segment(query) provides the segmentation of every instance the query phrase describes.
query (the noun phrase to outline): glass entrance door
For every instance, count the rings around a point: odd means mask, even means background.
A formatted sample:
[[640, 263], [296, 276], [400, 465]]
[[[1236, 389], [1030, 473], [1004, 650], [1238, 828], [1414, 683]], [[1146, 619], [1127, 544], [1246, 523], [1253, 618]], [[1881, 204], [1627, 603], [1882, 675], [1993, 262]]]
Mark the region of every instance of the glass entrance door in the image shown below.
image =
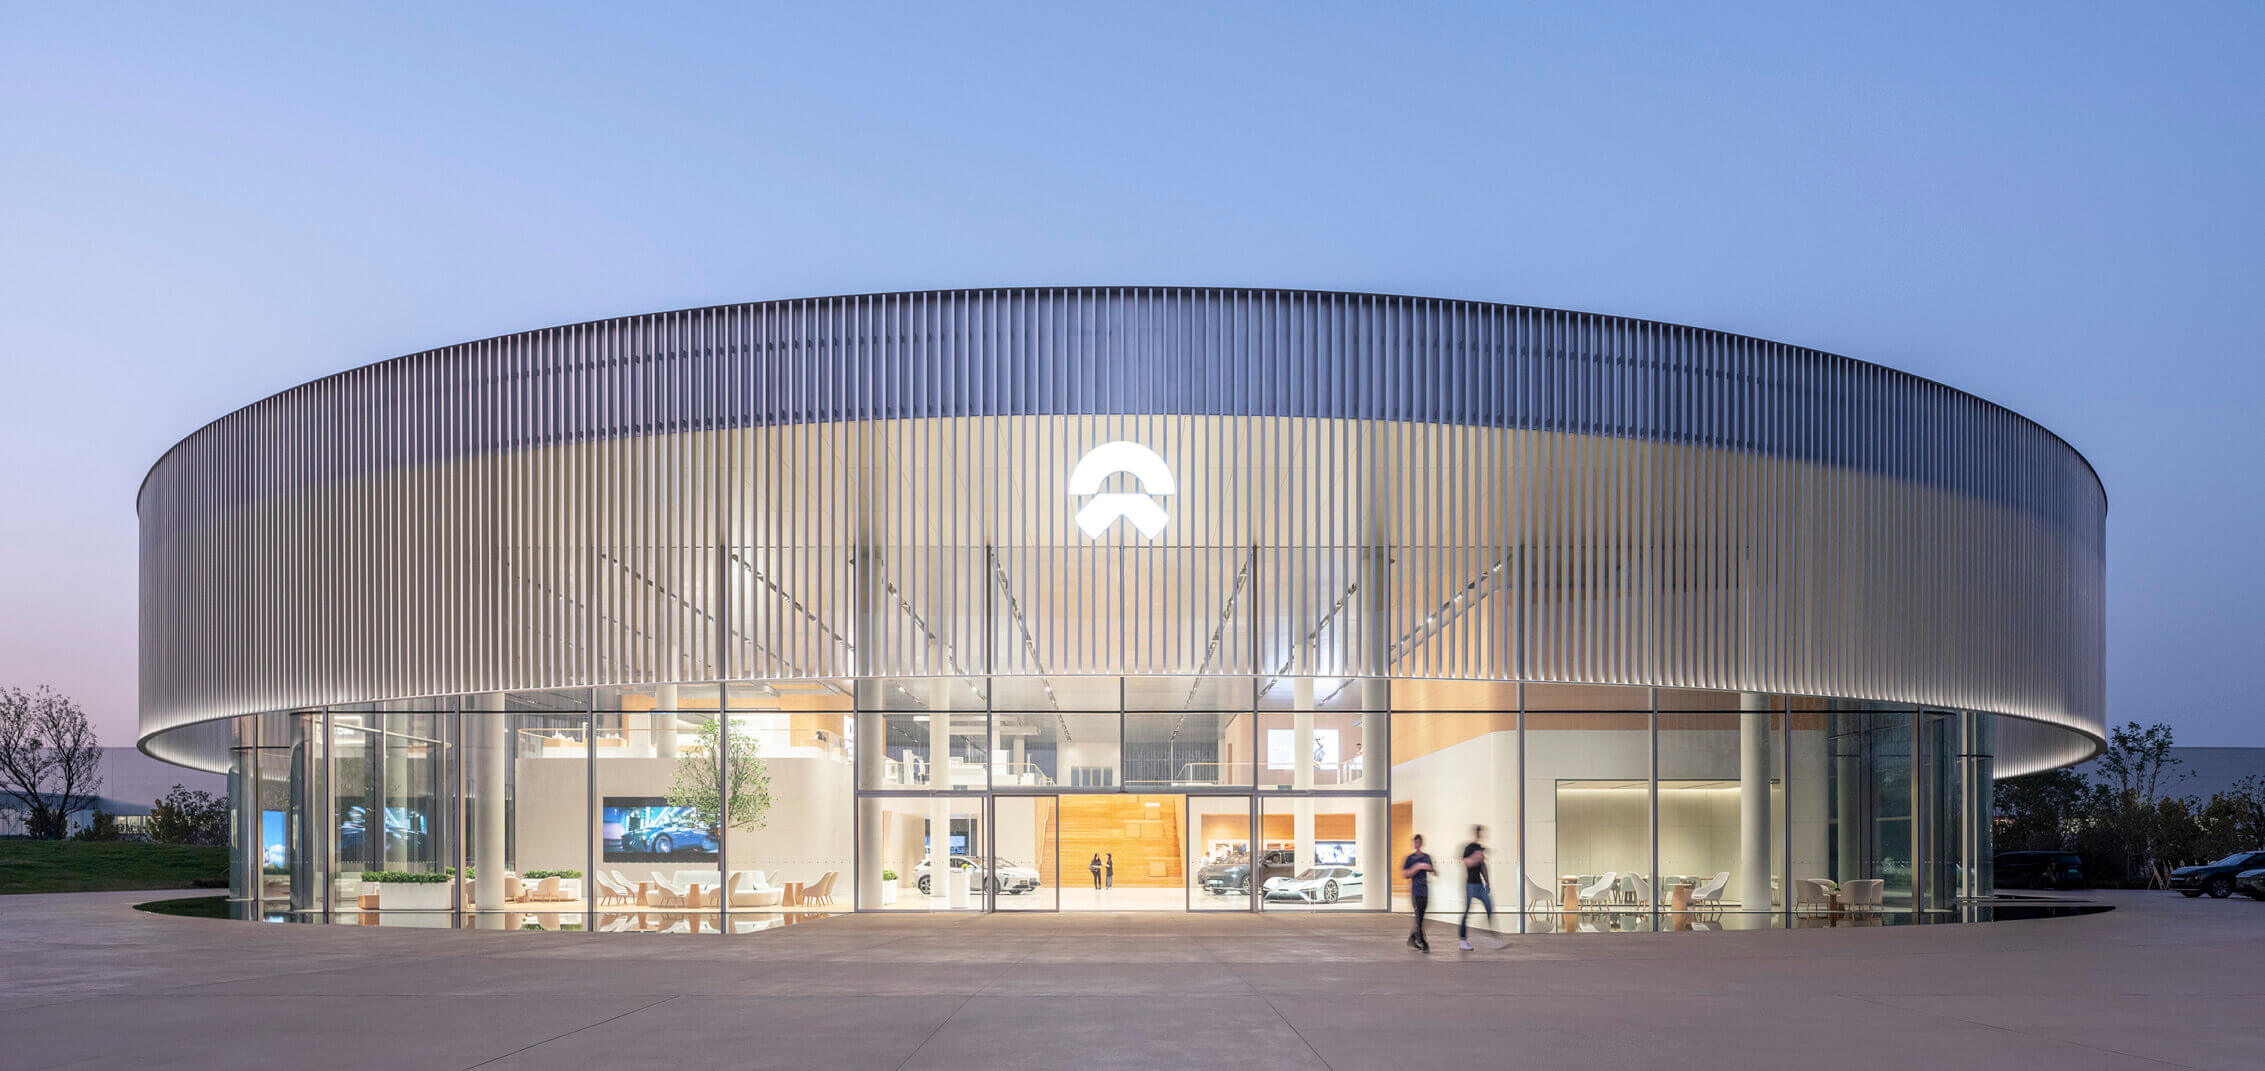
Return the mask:
[[994, 818], [990, 825], [992, 839], [988, 853], [993, 880], [991, 908], [1000, 911], [1054, 911], [1060, 907], [1059, 831], [1057, 798], [1053, 796], [1001, 796], [993, 797]]

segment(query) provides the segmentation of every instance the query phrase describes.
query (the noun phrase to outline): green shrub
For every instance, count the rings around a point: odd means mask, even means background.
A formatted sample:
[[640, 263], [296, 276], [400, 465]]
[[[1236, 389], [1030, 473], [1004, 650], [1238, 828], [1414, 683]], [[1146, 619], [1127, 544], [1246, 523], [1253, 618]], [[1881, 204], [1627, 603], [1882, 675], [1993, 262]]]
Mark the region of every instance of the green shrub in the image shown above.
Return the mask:
[[289, 867], [281, 865], [270, 864], [262, 865], [262, 873], [267, 875], [282, 876], [287, 876], [291, 873]]
[[369, 883], [436, 884], [450, 881], [454, 875], [447, 873], [428, 873], [397, 871], [363, 871], [361, 877], [362, 882]]
[[894, 882], [899, 880], [899, 875], [892, 869], [884, 869], [882, 880], [886, 882]]
[[529, 879], [540, 879], [548, 877], [557, 877], [563, 879], [580, 879], [584, 873], [578, 869], [539, 869], [528, 871], [525, 877]]

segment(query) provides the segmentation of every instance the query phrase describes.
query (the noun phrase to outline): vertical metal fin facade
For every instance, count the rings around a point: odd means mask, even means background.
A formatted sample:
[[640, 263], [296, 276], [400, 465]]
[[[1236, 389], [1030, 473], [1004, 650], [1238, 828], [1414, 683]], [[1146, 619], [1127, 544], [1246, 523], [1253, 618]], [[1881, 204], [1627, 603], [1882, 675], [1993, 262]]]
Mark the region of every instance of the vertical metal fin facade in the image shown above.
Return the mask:
[[[599, 321], [449, 347], [345, 372], [246, 406], [186, 438], [154, 466], [140, 491], [142, 735], [239, 714], [428, 695], [682, 681], [1081, 675], [1369, 676], [1546, 681], [1763, 691], [1949, 706], [2018, 716], [2097, 738], [2103, 731], [2104, 490], [2078, 453], [2028, 419], [1937, 383], [1830, 354], [1676, 325], [1527, 307], [1364, 294], [1181, 288], [1065, 288], [901, 293], [771, 302]], [[1154, 539], [1123, 521], [1087, 539], [1067, 479], [1086, 451], [1122, 440], [1161, 454], [1177, 485], [1165, 495], [1120, 472], [1104, 490], [1150, 497], [1170, 518]], [[877, 609], [858, 615], [859, 575], [875, 578]]]

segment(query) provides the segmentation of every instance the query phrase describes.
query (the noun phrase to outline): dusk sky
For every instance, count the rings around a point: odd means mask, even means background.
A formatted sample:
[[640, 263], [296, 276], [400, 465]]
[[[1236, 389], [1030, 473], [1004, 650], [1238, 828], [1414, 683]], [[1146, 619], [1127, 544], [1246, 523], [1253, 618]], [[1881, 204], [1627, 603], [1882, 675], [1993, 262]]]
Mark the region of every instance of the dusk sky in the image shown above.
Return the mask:
[[1834, 351], [1934, 378], [2013, 408], [2065, 437], [2097, 467], [2110, 495], [2109, 722], [2168, 720], [2184, 745], [2265, 745], [2250, 689], [2265, 633], [2258, 550], [2265, 423], [2257, 322], [2265, 232], [2265, 9], [2255, 5], [1784, 8], [1568, 7], [1560, 14], [1416, 5], [1122, 7], [927, 5], [829, 23], [831, 5], [433, 9], [21, 3], [0, 25], [0, 685], [50, 684], [81, 699], [109, 744], [135, 737], [136, 484], [167, 446], [226, 411], [331, 371], [441, 345], [566, 322], [697, 305], [847, 292], [1024, 284], [1223, 284], [1383, 291], [1566, 307], [1706, 326]]

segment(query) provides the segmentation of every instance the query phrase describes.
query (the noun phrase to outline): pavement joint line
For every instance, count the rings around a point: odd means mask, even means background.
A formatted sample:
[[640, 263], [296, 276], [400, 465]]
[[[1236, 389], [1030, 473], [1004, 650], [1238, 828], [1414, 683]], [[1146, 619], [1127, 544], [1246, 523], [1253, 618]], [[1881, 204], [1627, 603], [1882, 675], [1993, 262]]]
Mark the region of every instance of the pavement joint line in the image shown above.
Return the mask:
[[678, 994], [674, 994], [599, 1021], [586, 1024], [545, 1039], [464, 1067], [461, 1071], [468, 1071], [500, 1061], [560, 1039], [608, 1024], [668, 1002], [677, 998]]
[[1844, 994], [1848, 997], [1901, 1012], [1924, 1014], [1985, 1029], [2043, 1041], [2059, 1042], [2097, 1052], [2106, 1052], [2186, 1071], [2206, 1071], [2198, 1066], [2101, 1045], [2097, 1045], [2015, 1027], [1983, 1022], [1958, 1015], [1951, 1015], [1898, 1005], [1860, 994]]
[[1023, 957], [1008, 964], [983, 984], [964, 996], [951, 1012], [944, 1017], [918, 1044], [914, 1046], [896, 1066], [898, 1071], [905, 1067], [938, 1036], [944, 1027], [963, 1010], [979, 995], [1029, 960], [1027, 952]]

